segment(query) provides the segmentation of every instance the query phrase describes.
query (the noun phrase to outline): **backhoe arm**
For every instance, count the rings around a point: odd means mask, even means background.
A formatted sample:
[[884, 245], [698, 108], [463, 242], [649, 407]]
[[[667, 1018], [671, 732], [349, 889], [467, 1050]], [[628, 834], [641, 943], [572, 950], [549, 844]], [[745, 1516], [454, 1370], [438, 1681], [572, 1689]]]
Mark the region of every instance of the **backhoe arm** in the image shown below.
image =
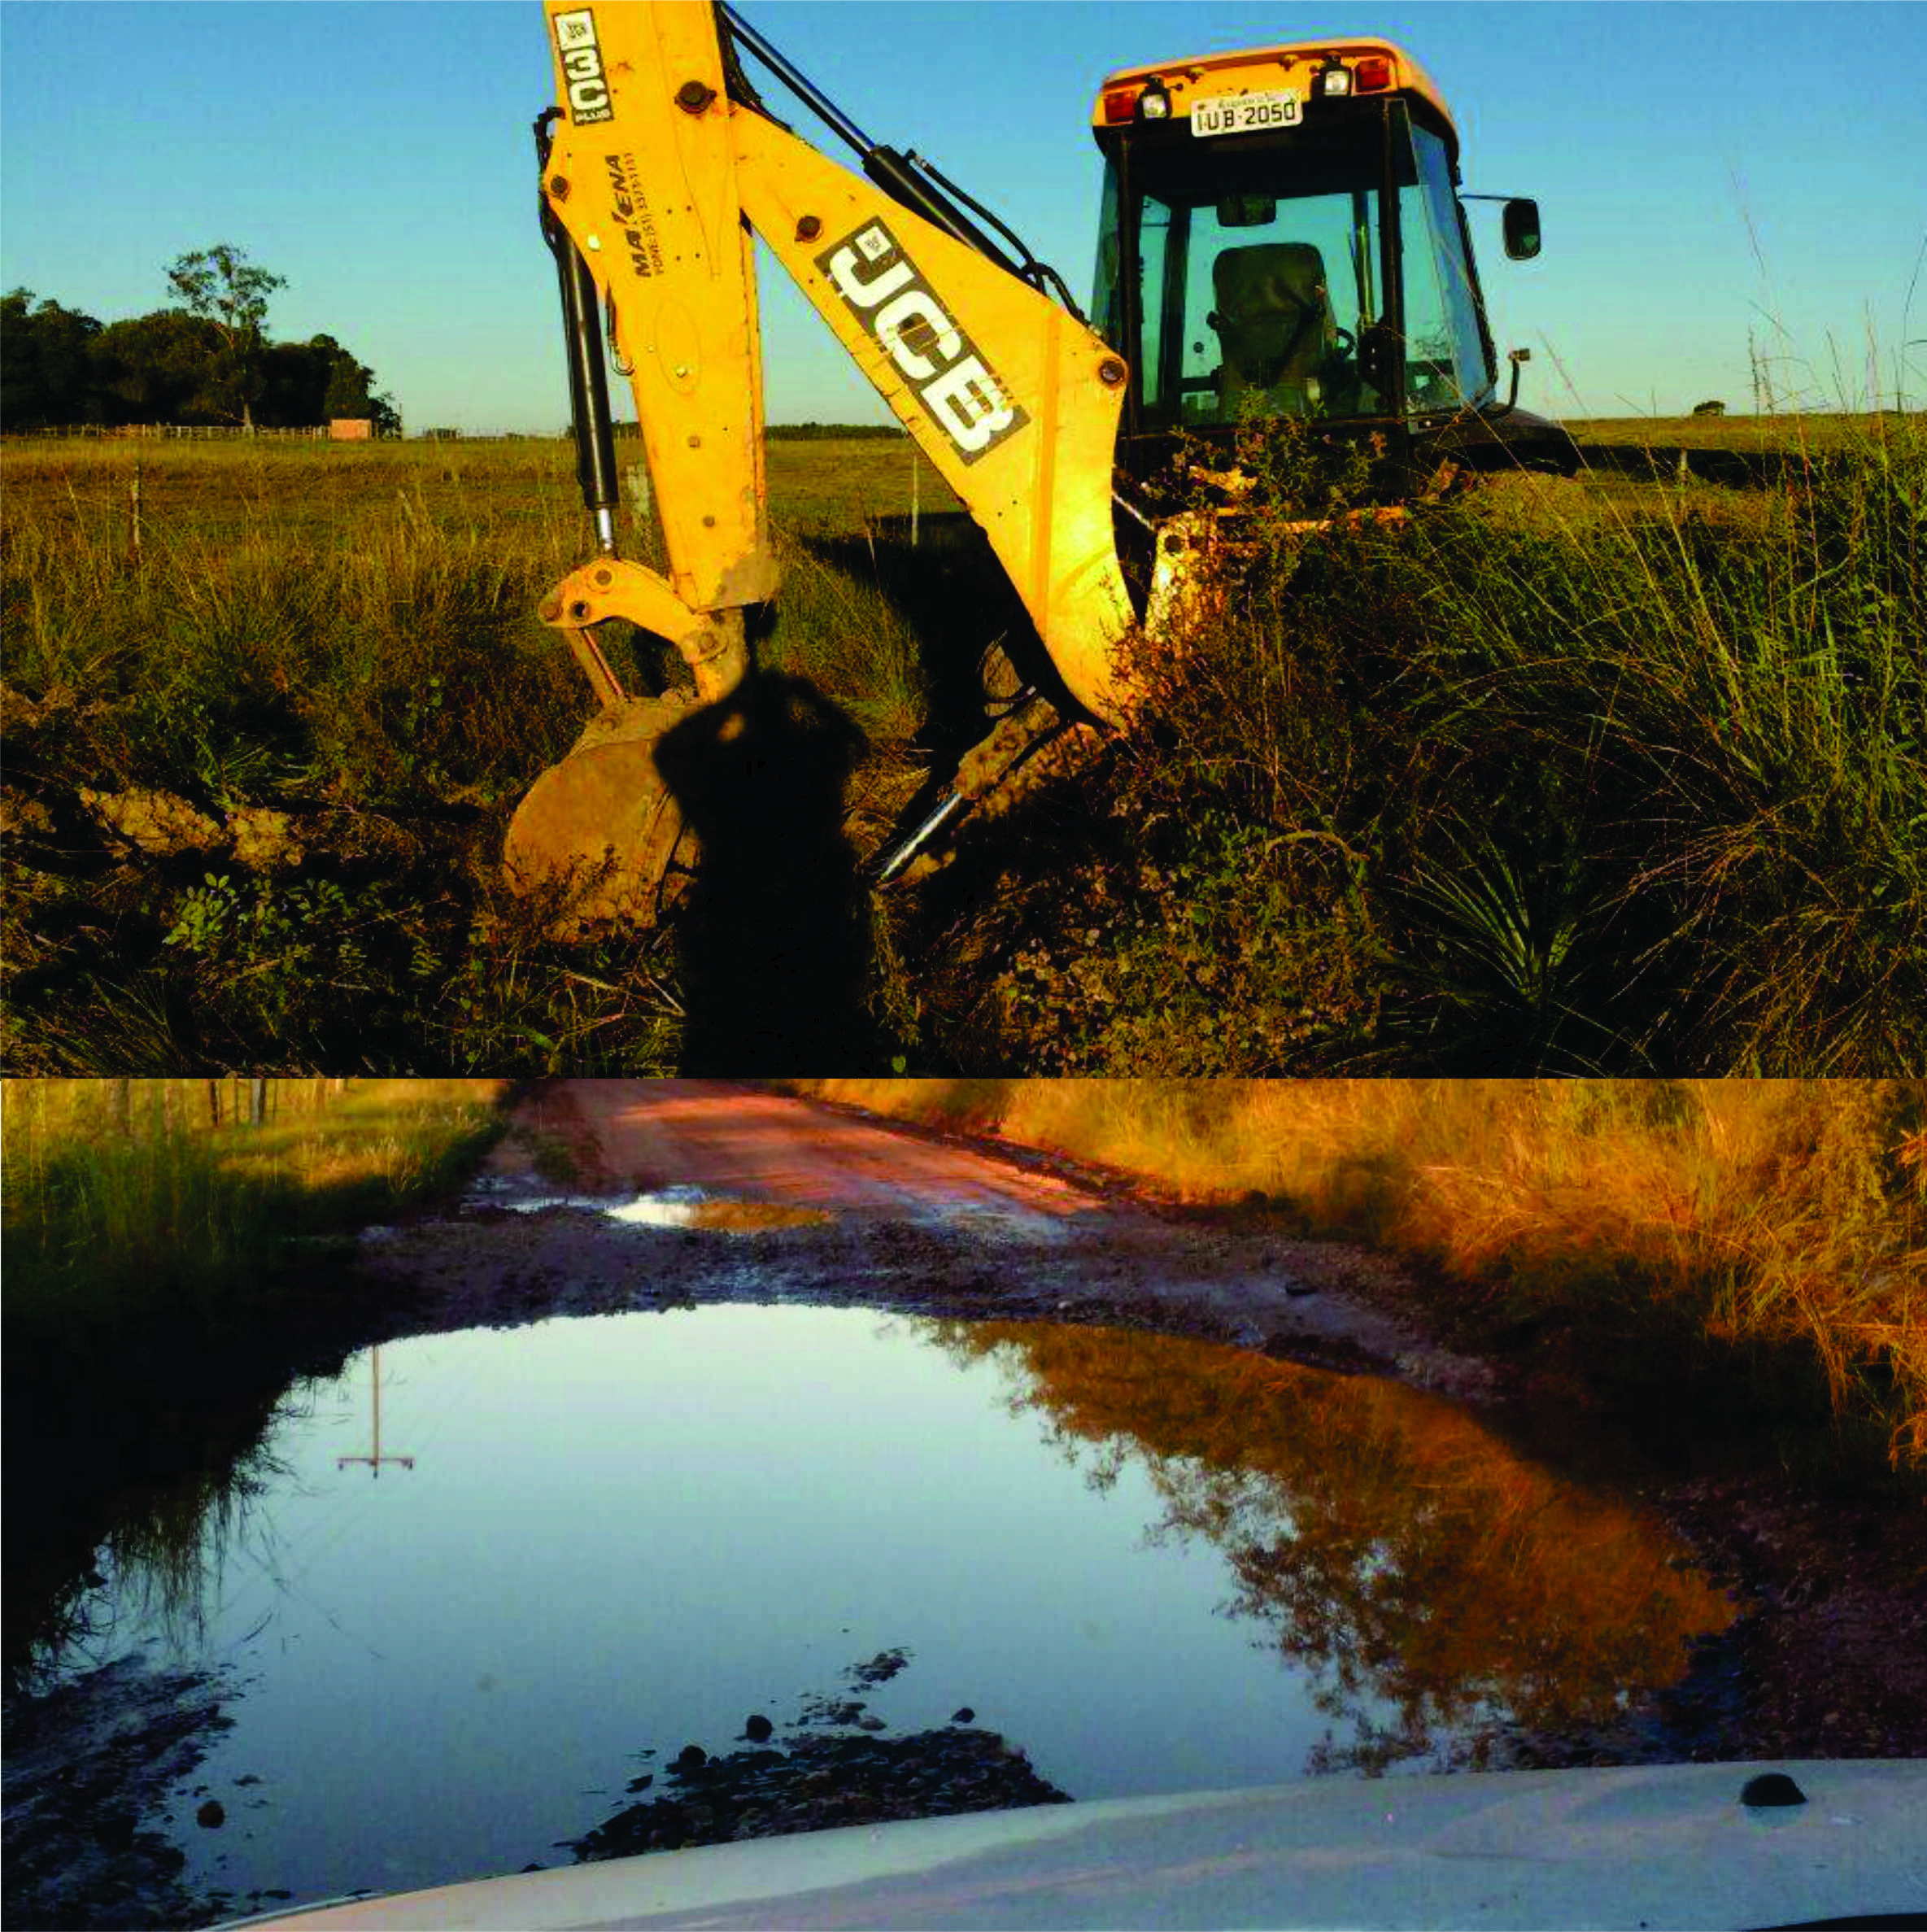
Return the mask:
[[759, 602], [774, 591], [763, 467], [756, 293], [749, 231], [761, 235], [987, 534], [1073, 696], [1100, 718], [1118, 715], [1110, 651], [1130, 617], [1111, 528], [1112, 464], [1126, 369], [1104, 342], [1060, 306], [727, 92], [714, 12], [686, 0], [585, 7], [546, 0], [563, 107], [542, 191], [615, 314], [615, 341], [630, 375], [664, 524], [673, 590], [694, 611]]
[[[1071, 696], [1095, 718], [1115, 722], [1126, 708], [1112, 653], [1131, 617], [1113, 536], [1112, 464], [1127, 370], [1114, 352], [1076, 318], [1001, 265], [785, 129], [751, 100], [732, 98], [717, 11], [691, 0], [612, 0], [591, 7], [545, 0], [560, 103], [543, 160], [541, 197], [578, 342], [597, 306], [609, 312], [611, 344], [631, 384], [663, 527], [668, 575], [613, 556], [613, 484], [592, 484], [605, 554], [559, 586], [543, 616], [568, 635], [606, 710], [599, 735], [605, 747], [625, 699], [588, 634], [605, 618], [622, 617], [672, 641], [695, 669], [700, 696], [724, 696], [748, 669], [741, 613], [774, 595], [778, 574], [769, 539], [752, 233], [762, 238], [985, 532]], [[574, 383], [586, 481], [613, 463], [595, 456], [580, 369]], [[582, 292], [570, 312], [569, 274]]]

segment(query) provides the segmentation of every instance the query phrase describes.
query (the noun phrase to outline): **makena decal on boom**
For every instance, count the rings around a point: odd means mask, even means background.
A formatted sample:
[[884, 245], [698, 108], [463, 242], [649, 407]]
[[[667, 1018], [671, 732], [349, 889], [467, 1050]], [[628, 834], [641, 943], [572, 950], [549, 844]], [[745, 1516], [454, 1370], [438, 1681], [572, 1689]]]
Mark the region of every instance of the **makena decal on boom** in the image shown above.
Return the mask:
[[1029, 417], [1009, 397], [976, 347], [957, 327], [900, 244], [882, 221], [874, 220], [815, 257], [816, 265], [914, 388], [919, 400], [966, 464], [973, 462], [1026, 425]]

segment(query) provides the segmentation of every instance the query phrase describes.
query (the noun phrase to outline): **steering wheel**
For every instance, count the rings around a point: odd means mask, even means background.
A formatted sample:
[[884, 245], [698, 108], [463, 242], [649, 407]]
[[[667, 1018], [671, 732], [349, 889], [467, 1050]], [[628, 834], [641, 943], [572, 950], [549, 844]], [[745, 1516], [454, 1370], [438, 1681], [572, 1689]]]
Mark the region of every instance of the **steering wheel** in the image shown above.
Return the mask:
[[1335, 359], [1342, 360], [1352, 357], [1356, 347], [1356, 338], [1351, 332], [1335, 325], [1332, 340], [1332, 355]]

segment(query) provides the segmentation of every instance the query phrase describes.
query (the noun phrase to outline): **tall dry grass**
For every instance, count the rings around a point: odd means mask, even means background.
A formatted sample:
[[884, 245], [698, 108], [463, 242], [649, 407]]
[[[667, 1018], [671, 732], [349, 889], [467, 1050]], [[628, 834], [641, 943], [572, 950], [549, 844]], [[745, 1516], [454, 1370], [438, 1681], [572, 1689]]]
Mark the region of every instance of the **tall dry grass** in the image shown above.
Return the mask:
[[222, 1123], [213, 1124], [206, 1080], [13, 1080], [0, 1083], [0, 1165], [3, 1165], [8, 1354], [16, 1367], [51, 1349], [69, 1361], [119, 1356], [158, 1330], [187, 1343], [223, 1341], [223, 1329], [244, 1333], [277, 1297], [290, 1246], [389, 1215], [444, 1186], [498, 1132], [499, 1080], [269, 1080], [268, 1117], [259, 1126], [248, 1123], [245, 1081], [225, 1081]]
[[1316, 1233], [1364, 1240], [1423, 1259], [1444, 1282], [1443, 1312], [1470, 1341], [1505, 1341], [1565, 1325], [1585, 1345], [1629, 1357], [1685, 1335], [1711, 1352], [1791, 1346], [1810, 1360], [1842, 1426], [1881, 1428], [1892, 1465], [1927, 1472], [1927, 1081], [1496, 1080], [1127, 1081], [817, 1081], [815, 1091], [896, 1114], [961, 1123], [1134, 1171], [1192, 1200], [1260, 1195]]

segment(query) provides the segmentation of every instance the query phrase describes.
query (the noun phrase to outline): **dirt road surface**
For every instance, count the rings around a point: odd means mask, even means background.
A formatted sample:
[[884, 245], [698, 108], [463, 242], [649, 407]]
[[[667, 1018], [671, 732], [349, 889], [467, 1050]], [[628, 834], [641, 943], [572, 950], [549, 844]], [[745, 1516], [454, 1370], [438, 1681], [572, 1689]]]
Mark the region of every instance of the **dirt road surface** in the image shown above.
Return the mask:
[[366, 1269], [407, 1293], [414, 1327], [442, 1328], [720, 1300], [803, 1300], [960, 1315], [1099, 1321], [1227, 1341], [1320, 1366], [1389, 1375], [1474, 1399], [1491, 1386], [1484, 1365], [1432, 1345], [1398, 1313], [1399, 1271], [1384, 1258], [1341, 1244], [1293, 1241], [1140, 1199], [1117, 1179], [1031, 1154], [724, 1081], [586, 1080], [546, 1084], [522, 1101], [516, 1124], [457, 1214], [377, 1232], [364, 1245]]

